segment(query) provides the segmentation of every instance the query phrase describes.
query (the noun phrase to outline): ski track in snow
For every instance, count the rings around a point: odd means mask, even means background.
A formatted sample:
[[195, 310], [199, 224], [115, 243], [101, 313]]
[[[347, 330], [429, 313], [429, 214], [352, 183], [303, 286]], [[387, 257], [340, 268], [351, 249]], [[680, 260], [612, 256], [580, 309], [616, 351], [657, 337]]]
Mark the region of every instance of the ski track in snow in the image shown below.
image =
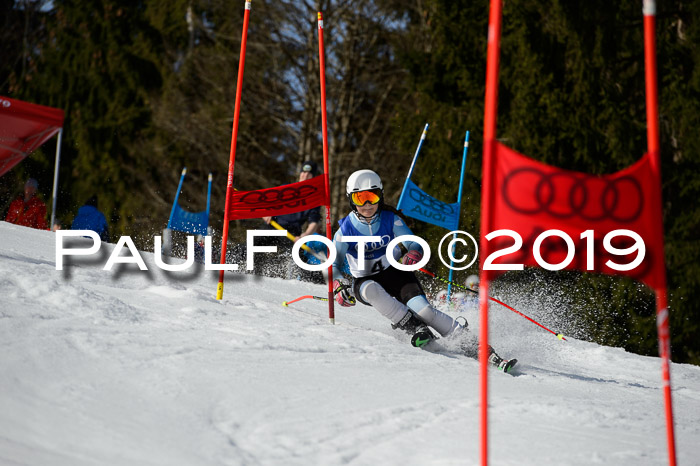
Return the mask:
[[[104, 245], [96, 258], [70, 257], [64, 270], [56, 271], [54, 234], [0, 223], [0, 465], [472, 465], [479, 464], [479, 362], [458, 354], [442, 339], [434, 351], [417, 350], [371, 307], [336, 308], [336, 325], [329, 325], [326, 303], [307, 299], [284, 308], [280, 303], [305, 294], [327, 295], [326, 286], [227, 272], [222, 302], [215, 300], [218, 272], [197, 270], [175, 273], [156, 269], [152, 254], [141, 254], [150, 270], [142, 273], [135, 265], [117, 265], [112, 272], [101, 270], [115, 245]], [[524, 465], [667, 464], [664, 409], [659, 360], [570, 338], [565, 343], [508, 310], [491, 307], [490, 342], [503, 357], [517, 357], [520, 362], [513, 376], [489, 372], [490, 465]], [[700, 438], [700, 367], [672, 363], [672, 379], [678, 464], [700, 465], [695, 446]], [[477, 338], [479, 323], [475, 309], [462, 312], [469, 322], [470, 338]], [[536, 309], [517, 308], [527, 315], [536, 315]]]

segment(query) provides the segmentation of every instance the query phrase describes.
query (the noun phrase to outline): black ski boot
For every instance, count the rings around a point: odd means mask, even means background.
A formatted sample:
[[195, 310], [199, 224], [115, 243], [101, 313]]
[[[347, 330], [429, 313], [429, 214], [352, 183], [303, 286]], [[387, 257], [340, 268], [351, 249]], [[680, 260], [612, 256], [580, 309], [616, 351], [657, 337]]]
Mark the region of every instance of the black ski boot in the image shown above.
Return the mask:
[[409, 310], [406, 315], [398, 324], [392, 324], [392, 329], [400, 329], [412, 336], [411, 343], [414, 347], [423, 347], [435, 339], [435, 336], [426, 324], [424, 323]]
[[490, 345], [489, 348], [489, 353], [488, 362], [499, 369], [506, 373], [510, 372], [513, 367], [517, 364], [517, 359], [513, 359], [507, 360], [500, 357]]

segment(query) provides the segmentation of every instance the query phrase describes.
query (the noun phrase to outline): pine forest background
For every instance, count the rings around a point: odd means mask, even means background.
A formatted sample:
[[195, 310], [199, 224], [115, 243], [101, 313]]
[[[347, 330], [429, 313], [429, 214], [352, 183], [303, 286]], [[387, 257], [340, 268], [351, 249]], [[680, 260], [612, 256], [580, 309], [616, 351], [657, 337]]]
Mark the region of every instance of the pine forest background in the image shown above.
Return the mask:
[[[189, 169], [179, 204], [191, 212], [205, 209], [207, 173], [214, 173], [210, 221], [220, 244], [244, 1], [218, 0], [33, 0], [0, 0], [0, 95], [65, 109], [66, 116], [56, 216], [67, 226], [86, 199], [97, 193], [101, 210], [107, 215], [112, 236], [130, 235], [145, 249], [152, 249], [153, 237], [165, 227], [183, 166]], [[424, 123], [430, 123], [429, 136], [412, 178], [426, 191], [450, 203], [457, 193], [464, 132], [470, 130], [470, 148], [460, 226], [478, 235], [488, 1], [446, 0], [253, 0], [249, 30], [234, 181], [237, 189], [257, 189], [293, 182], [303, 159], [322, 160], [316, 13], [324, 11], [333, 221], [346, 213], [345, 178], [356, 169], [372, 168], [383, 177], [387, 201], [395, 206]], [[634, 163], [646, 150], [642, 1], [505, 0], [503, 9], [498, 126], [498, 138], [521, 153], [563, 168], [598, 174], [615, 172]], [[700, 362], [700, 0], [657, 1], [657, 40], [665, 238], [674, 362]], [[506, 273], [495, 286], [552, 303], [551, 322], [578, 337], [648, 355], [657, 355], [654, 297], [649, 289], [629, 279], [571, 272], [549, 273], [539, 270]], [[55, 144], [53, 140], [0, 179], [0, 209], [2, 215], [29, 175], [39, 180], [41, 195], [50, 202]], [[230, 243], [244, 242], [246, 229], [262, 226], [259, 220], [231, 222]], [[413, 231], [436, 245], [444, 231], [414, 221]], [[447, 276], [447, 270], [436, 260], [429, 266]], [[456, 273], [458, 282], [477, 269]]]

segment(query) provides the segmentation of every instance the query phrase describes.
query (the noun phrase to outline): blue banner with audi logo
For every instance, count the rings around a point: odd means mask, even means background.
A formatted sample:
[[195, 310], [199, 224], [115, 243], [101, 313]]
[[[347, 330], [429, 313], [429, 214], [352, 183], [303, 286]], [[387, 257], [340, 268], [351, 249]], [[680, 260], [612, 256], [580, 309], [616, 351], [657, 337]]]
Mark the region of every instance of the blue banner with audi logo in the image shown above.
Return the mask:
[[445, 203], [427, 194], [408, 178], [404, 188], [404, 194], [401, 198], [397, 208], [404, 214], [413, 218], [442, 227], [450, 231], [457, 230], [459, 224], [460, 202], [449, 204]]

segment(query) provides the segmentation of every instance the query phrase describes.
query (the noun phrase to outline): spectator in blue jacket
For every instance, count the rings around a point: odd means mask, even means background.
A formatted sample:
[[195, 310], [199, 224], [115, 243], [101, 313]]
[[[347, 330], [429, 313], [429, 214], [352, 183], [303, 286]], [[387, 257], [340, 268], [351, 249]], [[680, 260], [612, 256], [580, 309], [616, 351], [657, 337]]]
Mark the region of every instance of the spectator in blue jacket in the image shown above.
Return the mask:
[[99, 235], [101, 240], [107, 242], [109, 241], [109, 235], [107, 222], [105, 217], [98, 209], [98, 203], [97, 196], [94, 195], [89, 198], [83, 206], [79, 208], [77, 216], [74, 218], [71, 229], [76, 230], [90, 230], [94, 231]]

